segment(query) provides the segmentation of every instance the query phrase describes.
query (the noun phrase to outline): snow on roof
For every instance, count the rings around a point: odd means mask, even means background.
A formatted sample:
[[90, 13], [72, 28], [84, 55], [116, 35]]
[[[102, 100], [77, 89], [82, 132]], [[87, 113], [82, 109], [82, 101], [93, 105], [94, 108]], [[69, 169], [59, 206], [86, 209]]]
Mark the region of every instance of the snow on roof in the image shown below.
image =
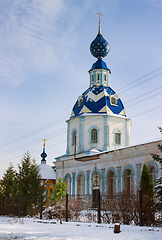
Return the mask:
[[56, 179], [56, 173], [51, 166], [50, 166], [46, 164], [42, 164], [38, 165], [38, 166], [40, 170], [41, 178], [44, 179]]

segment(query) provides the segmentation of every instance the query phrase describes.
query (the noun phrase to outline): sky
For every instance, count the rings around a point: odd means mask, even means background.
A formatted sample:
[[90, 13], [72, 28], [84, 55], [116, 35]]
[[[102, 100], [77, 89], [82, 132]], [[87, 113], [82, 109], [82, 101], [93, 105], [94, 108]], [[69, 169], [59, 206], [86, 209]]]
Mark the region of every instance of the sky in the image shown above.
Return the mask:
[[126, 0], [121, 1], [117, 0], [84, 0], [80, 1], [70, 0], [0, 0], [0, 122], [0, 176], [1, 178], [11, 162], [16, 170], [24, 154], [29, 151], [32, 159], [35, 158], [38, 164], [42, 163], [40, 155], [42, 151], [43, 141], [46, 137], [47, 164], [53, 165], [54, 158], [66, 153], [66, 131], [67, 125], [66, 120], [70, 118], [71, 111], [77, 99], [89, 86], [89, 75], [88, 71], [96, 60], [90, 53], [90, 45], [98, 33], [98, 12], [102, 12], [101, 23], [101, 31], [103, 36], [108, 42], [110, 46], [110, 53], [103, 59], [111, 70], [110, 85], [116, 92], [121, 99], [125, 107], [126, 115], [132, 120], [131, 135], [131, 145], [162, 139], [157, 126], [162, 126], [162, 43], [162, 32], [161, 28], [162, 18], [162, 0], [138, 0], [134, 1]]

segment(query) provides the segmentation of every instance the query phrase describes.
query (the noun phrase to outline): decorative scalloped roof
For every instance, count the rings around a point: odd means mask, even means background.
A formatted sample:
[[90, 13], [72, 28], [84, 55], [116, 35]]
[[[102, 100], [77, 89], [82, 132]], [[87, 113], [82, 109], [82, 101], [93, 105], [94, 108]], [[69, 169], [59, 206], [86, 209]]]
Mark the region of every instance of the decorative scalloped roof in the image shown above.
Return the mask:
[[92, 66], [90, 70], [89, 71], [89, 72], [94, 69], [105, 69], [110, 71], [111, 74], [111, 71], [107, 66], [105, 62], [100, 58], [92, 65]]
[[[97, 114], [101, 114], [105, 113], [105, 114], [109, 113], [114, 114], [118, 114], [124, 116], [126, 116], [123, 104], [122, 102], [115, 92], [112, 88], [101, 85], [100, 86], [96, 86], [90, 87], [79, 97], [74, 106], [72, 110], [71, 117], [71, 118], [82, 115], [84, 113]], [[112, 101], [112, 97], [114, 97], [116, 101], [115, 105]], [[82, 101], [79, 100], [82, 99]]]

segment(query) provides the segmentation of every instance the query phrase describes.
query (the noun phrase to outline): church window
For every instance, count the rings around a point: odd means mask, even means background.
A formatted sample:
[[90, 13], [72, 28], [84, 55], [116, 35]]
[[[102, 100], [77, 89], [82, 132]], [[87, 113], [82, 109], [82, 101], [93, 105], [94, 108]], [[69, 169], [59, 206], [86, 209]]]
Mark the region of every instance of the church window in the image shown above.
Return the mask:
[[124, 191], [125, 193], [130, 195], [133, 191], [133, 186], [132, 171], [130, 169], [126, 169], [128, 170], [125, 170], [124, 175]]
[[113, 105], [117, 105], [117, 99], [115, 97], [111, 97], [111, 104]]
[[98, 142], [97, 139], [97, 131], [94, 127], [91, 131], [91, 143], [97, 143]]
[[104, 78], [105, 83], [107, 80], [107, 75], [105, 73]]
[[74, 130], [72, 134], [72, 144], [74, 147], [75, 143], [76, 133], [76, 130]]
[[115, 191], [115, 181], [114, 172], [112, 171], [110, 171], [107, 176], [107, 187], [108, 187], [107, 191], [109, 196], [113, 196]]
[[97, 172], [95, 172], [93, 178], [93, 189], [98, 188], [99, 188], [99, 176]]
[[79, 97], [78, 102], [78, 107], [80, 107], [83, 101], [83, 98], [81, 97]]
[[152, 166], [151, 165], [148, 169], [148, 170], [152, 183], [154, 187], [156, 183], [156, 172], [154, 167]]
[[84, 193], [84, 176], [82, 175], [80, 175], [78, 179], [78, 195], [81, 197], [83, 197]]
[[94, 75], [91, 75], [91, 83], [95, 82], [94, 81]]
[[116, 144], [120, 145], [121, 143], [121, 135], [120, 131], [116, 131], [115, 134], [115, 144]]
[[100, 74], [97, 74], [97, 79], [99, 82], [100, 78]]

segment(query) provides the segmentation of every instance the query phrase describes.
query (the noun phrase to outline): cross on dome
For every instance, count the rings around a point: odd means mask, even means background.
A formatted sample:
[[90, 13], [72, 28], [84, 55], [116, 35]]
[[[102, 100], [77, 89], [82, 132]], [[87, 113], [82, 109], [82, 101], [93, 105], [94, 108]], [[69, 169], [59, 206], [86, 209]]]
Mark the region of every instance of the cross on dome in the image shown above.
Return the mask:
[[100, 12], [95, 14], [99, 15], [99, 29], [98, 33], [101, 34], [100, 22], [101, 22], [100, 16], [103, 16]]
[[45, 141], [44, 142], [43, 146], [45, 147], [45, 143], [47, 140], [45, 138], [41, 141]]

